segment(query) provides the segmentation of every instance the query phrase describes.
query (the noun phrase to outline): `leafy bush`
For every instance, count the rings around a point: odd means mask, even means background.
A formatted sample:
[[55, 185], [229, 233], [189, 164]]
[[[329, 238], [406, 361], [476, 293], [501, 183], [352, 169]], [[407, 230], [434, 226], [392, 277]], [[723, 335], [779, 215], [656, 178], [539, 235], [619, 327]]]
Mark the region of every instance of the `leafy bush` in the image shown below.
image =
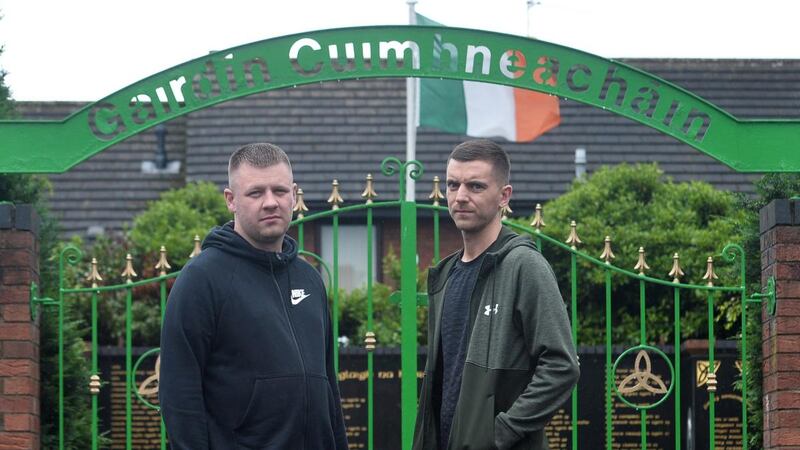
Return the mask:
[[[578, 248], [597, 258], [603, 249], [605, 235], [612, 237], [613, 265], [632, 271], [639, 258], [638, 248], [645, 247], [649, 276], [671, 280], [667, 275], [673, 266], [673, 254], [678, 252], [685, 276], [680, 279], [685, 283], [703, 284], [707, 256], [714, 256], [716, 273], [721, 277], [716, 284], [735, 285], [739, 282], [735, 264], [724, 264], [719, 254], [726, 243], [743, 241], [737, 225], [745, 216], [733, 195], [701, 182], [677, 183], [665, 177], [655, 164], [641, 165], [622, 165], [611, 168], [601, 168], [585, 181], [575, 181], [567, 193], [549, 202], [544, 208], [546, 227], [544, 233], [555, 238], [564, 239], [569, 235], [570, 220], [578, 221], [578, 234], [583, 242]], [[580, 344], [596, 344], [604, 342], [605, 318], [605, 269], [579, 258], [578, 272], [579, 340]], [[615, 274], [612, 278], [612, 340], [619, 344], [636, 342], [639, 332], [639, 284], [637, 280]], [[647, 337], [650, 342], [671, 343], [673, 339], [673, 303], [672, 288], [648, 283], [646, 294]], [[682, 337], [703, 337], [706, 330], [706, 294], [702, 292], [688, 292], [683, 290], [681, 307]], [[739, 299], [732, 296], [717, 295], [719, 332], [735, 335], [740, 311]], [[570, 254], [545, 243], [543, 252], [551, 263], [563, 289], [570, 286]], [[516, 222], [528, 226], [532, 220], [528, 218]], [[571, 298], [566, 290], [564, 299]]]
[[[401, 309], [399, 303], [395, 303], [390, 300], [391, 294], [397, 290], [393, 286], [399, 285], [401, 263], [391, 247], [383, 259], [384, 277], [387, 283], [374, 283], [372, 292], [373, 298], [373, 328], [378, 346], [383, 347], [399, 346], [401, 342]], [[367, 331], [367, 291], [365, 287], [348, 292], [341, 290], [339, 295], [341, 316], [339, 332], [339, 336], [346, 336], [353, 345], [362, 345]], [[427, 307], [417, 307], [417, 339], [420, 345], [425, 345], [427, 341]], [[417, 272], [417, 292], [425, 292], [426, 288], [427, 271]]]
[[[164, 192], [158, 201], [150, 203], [145, 211], [138, 215], [134, 220], [130, 235], [134, 256], [147, 261], [157, 260], [158, 252], [162, 245], [166, 246], [173, 270], [177, 270], [185, 265], [193, 248], [193, 236], [198, 235], [201, 239], [215, 226], [221, 225], [231, 219], [231, 214], [227, 209], [223, 196], [215, 185], [209, 182], [188, 183], [184, 188]], [[149, 269], [140, 274], [144, 276], [155, 276], [155, 269]]]

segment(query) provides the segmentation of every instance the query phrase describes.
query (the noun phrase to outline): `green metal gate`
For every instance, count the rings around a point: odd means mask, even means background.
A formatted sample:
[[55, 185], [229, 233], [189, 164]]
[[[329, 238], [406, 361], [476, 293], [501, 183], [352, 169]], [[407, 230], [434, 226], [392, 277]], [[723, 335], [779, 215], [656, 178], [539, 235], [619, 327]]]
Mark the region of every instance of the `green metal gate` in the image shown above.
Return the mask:
[[[571, 232], [564, 242], [543, 232], [544, 223], [541, 206], [537, 206], [533, 222], [528, 226], [505, 222], [518, 232], [531, 235], [540, 249], [568, 252], [571, 262], [569, 307], [575, 343], [579, 344], [577, 306], [579, 260], [603, 269], [605, 276], [605, 448], [612, 449], [612, 407], [614, 395], [640, 413], [641, 449], [647, 449], [648, 410], [666, 401], [673, 401], [675, 410], [674, 449], [684, 448], [681, 435], [680, 377], [681, 373], [681, 299], [689, 291], [699, 291], [705, 295], [708, 312], [709, 360], [708, 384], [710, 449], [715, 449], [715, 419], [715, 298], [723, 293], [740, 297], [743, 332], [749, 306], [767, 297], [770, 301], [770, 308], [774, 308], [774, 282], [770, 279], [767, 295], [756, 294], [748, 299], [745, 289], [745, 256], [742, 248], [734, 243], [725, 246], [720, 255], [722, 260], [735, 266], [738, 271], [738, 283], [725, 286], [715, 285], [716, 275], [712, 256], [708, 257], [702, 284], [688, 284], [681, 281], [683, 274], [677, 253], [671, 273], [672, 281], [649, 277], [644, 248], [639, 249], [639, 263], [630, 271], [613, 264], [614, 255], [610, 237], [606, 237], [604, 250], [597, 258], [578, 248], [581, 243], [575, 222], [571, 223]], [[401, 225], [401, 269], [400, 292], [401, 324], [401, 369], [404, 374], [417, 374], [416, 308], [425, 306], [424, 296], [416, 293], [418, 209], [430, 211], [433, 222], [433, 260], [439, 261], [440, 216], [448, 211], [438, 203], [443, 199], [436, 176], [429, 204], [419, 204], [405, 199], [407, 177], [419, 181], [424, 171], [418, 161], [403, 162], [391, 156], [382, 162], [381, 173], [398, 179], [398, 200], [377, 201], [372, 176], [368, 175], [362, 203], [345, 206], [335, 179], [329, 200], [330, 210], [306, 216], [307, 211], [300, 189], [296, 206], [297, 218], [294, 222], [302, 254], [319, 262], [330, 282], [334, 335], [338, 337], [340, 304], [339, 293], [339, 224], [341, 216], [365, 217], [367, 252], [367, 332], [363, 340], [368, 350], [375, 349], [373, 301], [373, 248], [375, 241], [373, 214], [377, 208], [399, 209]], [[159, 286], [162, 315], [167, 297], [167, 280], [178, 276], [178, 271], [170, 273], [166, 250], [163, 246], [156, 267], [160, 276], [137, 281], [130, 256], [121, 264], [127, 283], [101, 287], [102, 278], [95, 259], [90, 264], [89, 287], [65, 286], [65, 267], [84, 264], [81, 249], [69, 245], [60, 253], [59, 264], [60, 291], [57, 299], [39, 298], [35, 284], [31, 288], [31, 306], [34, 313], [37, 305], [49, 306], [46, 314], [59, 314], [59, 446], [63, 449], [64, 416], [63, 353], [64, 305], [80, 294], [91, 296], [91, 379], [86, 381], [92, 396], [92, 449], [99, 449], [98, 400], [97, 395], [105, 385], [98, 364], [98, 306], [112, 291], [125, 294], [125, 351], [126, 395], [125, 448], [132, 448], [132, 406], [137, 401], [157, 410], [155, 402], [158, 362], [155, 375], [136, 385], [136, 373], [143, 360], [157, 356], [158, 348], [151, 349], [134, 361], [132, 347], [132, 311], [134, 287], [153, 284]], [[626, 349], [614, 360], [611, 335], [613, 300], [611, 287], [613, 277], [624, 277], [639, 283], [639, 344]], [[654, 345], [648, 343], [646, 321], [648, 286], [663, 285], [673, 291], [675, 351], [672, 359]], [[329, 268], [319, 256], [305, 250], [305, 225], [316, 221], [332, 225], [333, 263]], [[417, 381], [415, 375], [401, 379], [402, 419], [402, 449], [410, 450], [417, 405]], [[368, 353], [367, 437], [369, 450], [381, 447], [374, 441], [373, 355]], [[571, 399], [571, 449], [582, 448], [578, 435], [578, 397], [576, 388]], [[662, 396], [651, 404], [635, 404], [626, 399], [625, 394], [647, 387]], [[618, 385], [613, 381], [618, 367], [623, 359], [636, 354], [636, 372]], [[742, 447], [747, 449], [747, 368], [742, 366]], [[650, 372], [651, 355], [661, 357], [669, 368], [671, 378], [666, 381]], [[746, 334], [742, 332], [742, 360], [746, 359]], [[161, 424], [161, 448], [166, 448], [166, 434]], [[199, 252], [199, 237], [195, 237], [195, 251], [192, 256]], [[335, 357], [338, 372], [338, 348]]]

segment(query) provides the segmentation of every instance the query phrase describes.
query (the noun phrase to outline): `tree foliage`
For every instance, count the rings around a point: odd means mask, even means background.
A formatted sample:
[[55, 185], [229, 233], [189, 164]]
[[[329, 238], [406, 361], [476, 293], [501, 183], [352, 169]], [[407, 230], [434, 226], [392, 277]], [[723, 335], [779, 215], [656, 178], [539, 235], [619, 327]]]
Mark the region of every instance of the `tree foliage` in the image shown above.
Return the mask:
[[[740, 243], [743, 239], [736, 225], [745, 217], [732, 194], [717, 190], [703, 182], [676, 183], [665, 177], [656, 164], [621, 165], [611, 168], [603, 167], [586, 180], [574, 182], [569, 191], [544, 206], [545, 234], [563, 240], [569, 235], [571, 220], [578, 222], [577, 232], [582, 242], [578, 249], [597, 259], [601, 253], [606, 235], [612, 238], [612, 249], [616, 257], [611, 263], [632, 272], [639, 258], [639, 248], [644, 247], [649, 276], [672, 281], [668, 275], [673, 265], [673, 255], [679, 252], [681, 265], [685, 274], [680, 280], [685, 283], [703, 284], [707, 258], [713, 255], [718, 276], [717, 284], [738, 285], [738, 275], [733, 264], [723, 262], [719, 255], [727, 242]], [[595, 344], [605, 342], [605, 268], [579, 258], [577, 292], [580, 344]], [[612, 339], [615, 344], [633, 343], [638, 339], [640, 323], [639, 283], [637, 279], [615, 273], [612, 277]], [[646, 289], [646, 325], [648, 342], [671, 343], [673, 338], [673, 289], [649, 283]], [[706, 337], [706, 293], [683, 291], [681, 303], [682, 337]], [[545, 243], [543, 252], [554, 268], [565, 299], [570, 299], [570, 253]], [[717, 298], [719, 328], [723, 335], [734, 335], [740, 310], [738, 299], [720, 294]], [[532, 220], [528, 218], [518, 222], [528, 226]]]

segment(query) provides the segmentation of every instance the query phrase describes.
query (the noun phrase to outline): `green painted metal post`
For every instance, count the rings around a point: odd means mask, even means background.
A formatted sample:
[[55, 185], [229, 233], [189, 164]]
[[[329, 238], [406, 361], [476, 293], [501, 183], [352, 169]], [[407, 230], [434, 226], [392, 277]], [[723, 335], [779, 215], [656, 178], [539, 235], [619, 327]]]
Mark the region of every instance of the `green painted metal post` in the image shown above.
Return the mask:
[[126, 442], [125, 449], [132, 450], [132, 400], [131, 395], [133, 391], [132, 356], [132, 288], [128, 287], [126, 291], [125, 316], [126, 332], [125, 343], [126, 359], [125, 400], [126, 418], [126, 428], [125, 432]]
[[678, 420], [681, 416], [680, 397], [681, 399], [681, 334], [680, 311], [680, 288], [674, 287], [674, 355], [675, 379], [673, 382], [675, 387], [674, 400], [674, 424], [675, 444], [674, 449], [679, 450], [682, 448], [681, 435], [681, 428], [682, 420]]
[[[571, 255], [571, 316], [572, 336], [574, 344], [577, 350], [578, 342], [578, 327], [577, 304], [577, 258], [574, 251]], [[573, 388], [572, 397], [572, 411], [571, 418], [572, 434], [572, 450], [578, 450], [578, 391], [577, 385]]]
[[338, 340], [339, 334], [339, 316], [338, 314], [339, 300], [339, 217], [337, 213], [332, 219], [333, 249], [333, 274], [332, 287], [333, 291], [332, 302], [332, 315], [333, 337], [334, 343], [333, 347], [334, 351], [334, 364], [335, 372], [338, 376], [339, 358], [339, 344]]
[[[166, 279], [163, 279], [160, 283], [160, 303], [161, 319], [162, 323], [166, 311], [167, 291]], [[160, 446], [161, 450], [167, 450], [167, 445], [166, 428], [163, 419], [159, 413], [160, 419]]]
[[401, 247], [401, 366], [402, 373], [401, 384], [402, 410], [402, 450], [411, 450], [413, 442], [413, 435], [416, 416], [417, 402], [417, 382], [416, 378], [417, 366], [417, 325], [416, 321], [417, 295], [416, 278], [417, 274], [416, 251], [416, 202], [404, 200], [404, 191], [401, 195]]
[[611, 272], [607, 269], [605, 272], [605, 291], [606, 303], [605, 307], [606, 319], [606, 331], [605, 329], [606, 345], [606, 410], [606, 446], [607, 450], [612, 450], [612, 413], [613, 407], [612, 400], [613, 384], [614, 382], [612, 370], [612, 354], [611, 331], [611, 320], [612, 316], [611, 311]]
[[[367, 332], [374, 332], [373, 315], [373, 213], [372, 208], [368, 208], [367, 211]], [[374, 363], [374, 358], [373, 351], [368, 351], [367, 355], [368, 371], [368, 394], [367, 398], [368, 404], [367, 428], [368, 428], [367, 446], [368, 450], [374, 450]]]
[[[91, 299], [91, 371], [92, 375], [98, 374], [98, 304], [97, 292], [93, 292]], [[98, 401], [97, 394], [91, 394], [91, 440], [91, 445], [93, 450], [98, 450]]]
[[[709, 363], [708, 370], [709, 380], [715, 373], [715, 354], [714, 319], [713, 315], [714, 309], [714, 296], [713, 291], [709, 291], [707, 299], [708, 305], [708, 343]], [[715, 450], [715, 408], [716, 396], [714, 391], [709, 390], [709, 445], [710, 450]]]

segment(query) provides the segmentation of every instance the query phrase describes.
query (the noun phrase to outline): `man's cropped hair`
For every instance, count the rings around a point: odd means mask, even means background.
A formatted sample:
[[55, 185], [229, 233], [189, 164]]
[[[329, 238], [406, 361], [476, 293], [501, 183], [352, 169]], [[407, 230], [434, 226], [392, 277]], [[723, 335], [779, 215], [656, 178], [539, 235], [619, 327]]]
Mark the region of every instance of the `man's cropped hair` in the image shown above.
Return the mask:
[[510, 161], [507, 153], [497, 144], [491, 140], [483, 139], [476, 139], [463, 142], [455, 147], [447, 160], [453, 160], [461, 162], [466, 162], [479, 160], [488, 162], [493, 168], [498, 181], [501, 186], [507, 185], [510, 180]]
[[276, 145], [269, 143], [252, 143], [243, 146], [235, 151], [230, 157], [228, 167], [228, 172], [229, 186], [231, 182], [231, 174], [244, 163], [257, 168], [264, 168], [273, 166], [280, 163], [285, 163], [291, 169], [291, 164], [287, 155], [281, 148]]

